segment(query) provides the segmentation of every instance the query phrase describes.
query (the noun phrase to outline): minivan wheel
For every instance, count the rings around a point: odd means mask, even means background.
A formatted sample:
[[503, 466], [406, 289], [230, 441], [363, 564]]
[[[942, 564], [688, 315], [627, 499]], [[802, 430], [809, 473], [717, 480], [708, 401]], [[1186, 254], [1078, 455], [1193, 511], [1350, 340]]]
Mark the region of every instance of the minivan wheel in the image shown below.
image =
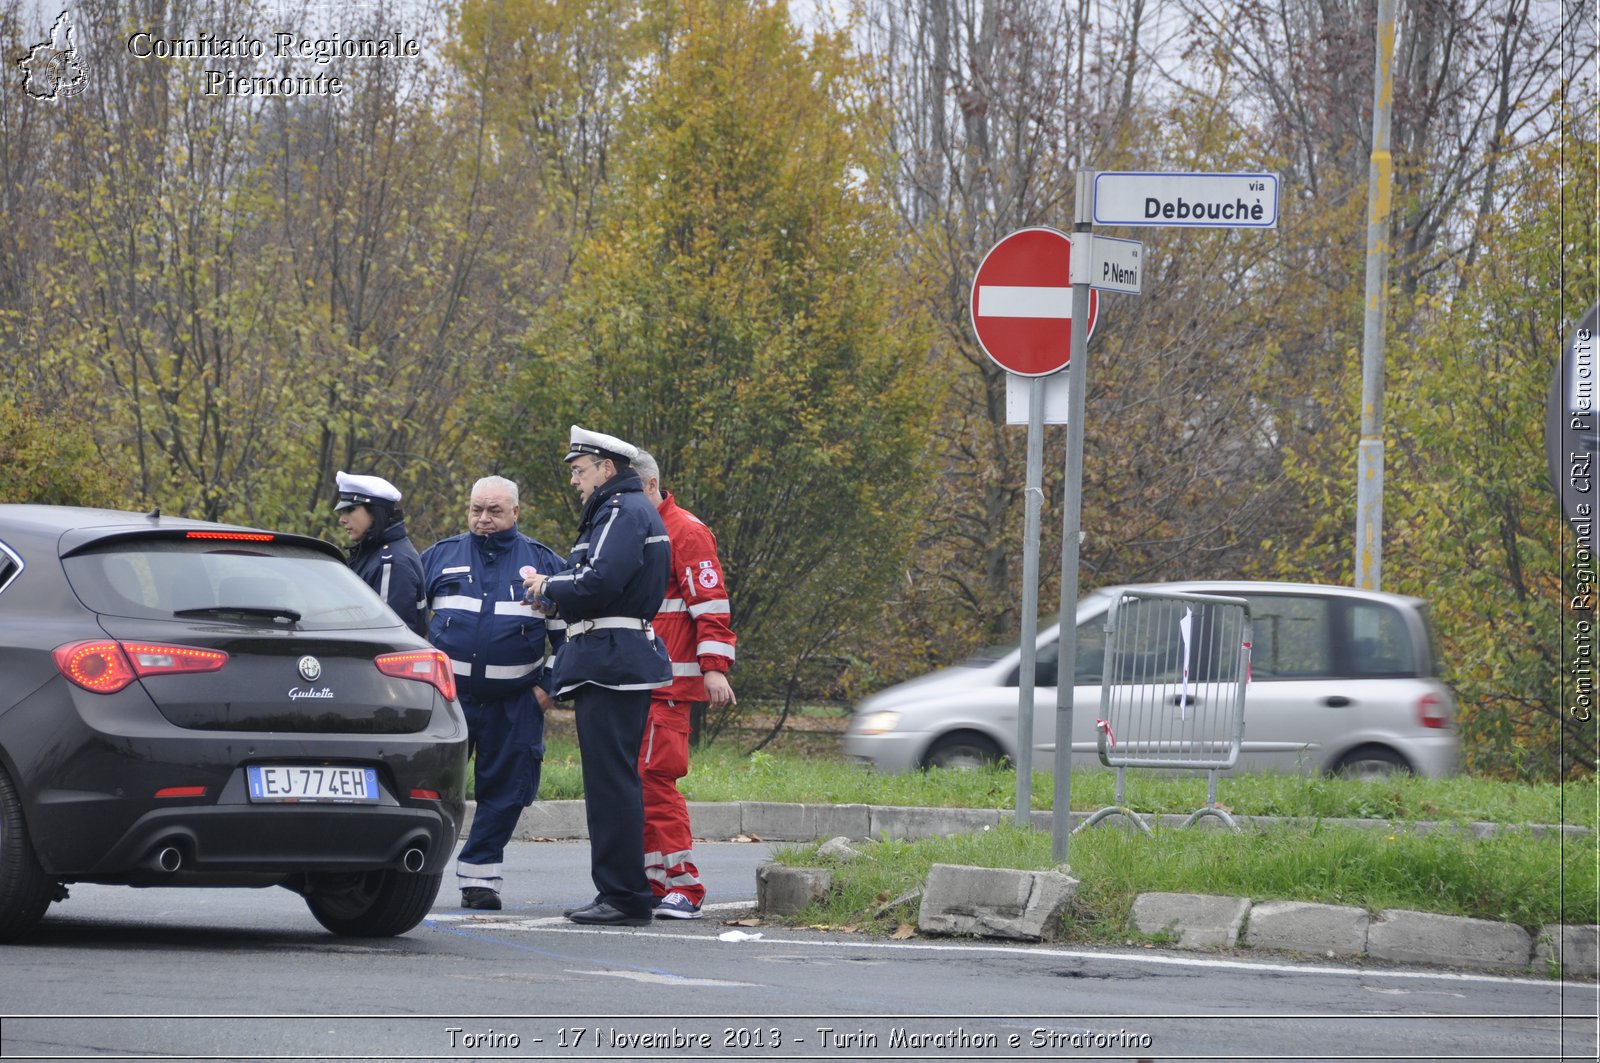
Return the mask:
[[357, 874], [307, 875], [305, 900], [311, 913], [321, 925], [335, 934], [360, 937], [387, 937], [405, 933], [421, 922], [433, 905], [443, 880], [443, 874], [418, 874], [387, 869]]
[[924, 756], [922, 762], [923, 768], [952, 768], [960, 770], [975, 770], [1005, 762], [1007, 758], [992, 740], [976, 732], [959, 732], [943, 736], [935, 741]]
[[1402, 774], [1411, 774], [1411, 767], [1404, 757], [1388, 747], [1368, 746], [1356, 749], [1344, 755], [1336, 765], [1335, 773], [1345, 778], [1360, 780], [1379, 780]]
[[0, 769], [0, 942], [11, 942], [23, 937], [37, 927], [59, 888], [40, 867], [27, 834], [20, 800], [8, 775]]

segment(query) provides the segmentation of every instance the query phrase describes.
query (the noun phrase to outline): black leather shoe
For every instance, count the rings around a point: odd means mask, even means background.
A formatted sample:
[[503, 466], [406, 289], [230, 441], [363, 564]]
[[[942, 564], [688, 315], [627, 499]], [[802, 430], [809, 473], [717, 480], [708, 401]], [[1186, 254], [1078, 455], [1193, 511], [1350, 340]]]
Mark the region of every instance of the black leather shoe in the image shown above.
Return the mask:
[[650, 913], [640, 916], [631, 916], [606, 902], [598, 902], [588, 907], [573, 911], [565, 917], [576, 923], [590, 925], [646, 926], [651, 924], [652, 920]]
[[565, 917], [570, 917], [577, 912], [586, 910], [595, 906], [602, 902], [598, 895], [596, 898], [582, 905], [576, 907], [564, 909], [561, 914]]
[[466, 887], [461, 889], [461, 907], [470, 909], [487, 910], [500, 910], [502, 906], [501, 898], [497, 892], [491, 889], [483, 887]]

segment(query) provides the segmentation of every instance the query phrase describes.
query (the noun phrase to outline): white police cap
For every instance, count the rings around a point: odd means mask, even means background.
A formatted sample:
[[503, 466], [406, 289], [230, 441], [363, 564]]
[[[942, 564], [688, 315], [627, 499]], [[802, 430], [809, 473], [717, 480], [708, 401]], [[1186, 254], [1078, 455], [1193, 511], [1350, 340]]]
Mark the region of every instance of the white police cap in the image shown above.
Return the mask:
[[569, 451], [563, 460], [570, 462], [583, 455], [592, 455], [603, 458], [619, 458], [630, 463], [639, 453], [637, 447], [615, 436], [586, 430], [576, 425], [571, 425]]
[[339, 493], [334, 510], [341, 511], [358, 505], [376, 502], [392, 504], [401, 500], [401, 492], [385, 479], [372, 475], [349, 474], [339, 470], [335, 475]]

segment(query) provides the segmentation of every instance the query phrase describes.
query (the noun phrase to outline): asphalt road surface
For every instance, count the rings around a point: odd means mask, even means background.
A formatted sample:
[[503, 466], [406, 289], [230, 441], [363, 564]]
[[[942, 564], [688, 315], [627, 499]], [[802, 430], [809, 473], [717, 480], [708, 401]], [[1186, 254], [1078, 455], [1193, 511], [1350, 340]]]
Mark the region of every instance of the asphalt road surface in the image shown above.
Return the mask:
[[561, 919], [559, 910], [590, 900], [587, 842], [516, 842], [507, 855], [506, 909], [497, 913], [465, 913], [449, 880], [429, 921], [399, 939], [357, 940], [329, 936], [287, 890], [155, 890], [78, 886], [25, 944], [0, 947], [0, 1058], [676, 1060], [1069, 1059], [1523, 1060], [1596, 1058], [1596, 992], [1592, 983], [1143, 949], [1104, 950], [945, 939], [882, 940], [851, 934], [751, 924], [756, 866], [771, 855], [765, 844], [705, 843], [696, 848], [711, 894], [704, 920], [658, 922], [647, 928], [584, 928]]

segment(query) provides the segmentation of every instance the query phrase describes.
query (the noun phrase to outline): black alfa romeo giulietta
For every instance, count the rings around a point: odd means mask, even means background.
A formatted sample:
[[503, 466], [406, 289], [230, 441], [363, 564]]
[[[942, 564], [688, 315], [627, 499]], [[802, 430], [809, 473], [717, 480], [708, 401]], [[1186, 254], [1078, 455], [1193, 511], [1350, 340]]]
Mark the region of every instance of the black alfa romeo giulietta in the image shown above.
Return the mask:
[[144, 886], [283, 886], [303, 895], [313, 917], [337, 935], [386, 936], [407, 932], [424, 918], [435, 899], [464, 815], [467, 736], [448, 659], [408, 630], [380, 598], [347, 568], [337, 547], [316, 538], [149, 514], [36, 505], [0, 505], [0, 942], [25, 936], [77, 882]]

